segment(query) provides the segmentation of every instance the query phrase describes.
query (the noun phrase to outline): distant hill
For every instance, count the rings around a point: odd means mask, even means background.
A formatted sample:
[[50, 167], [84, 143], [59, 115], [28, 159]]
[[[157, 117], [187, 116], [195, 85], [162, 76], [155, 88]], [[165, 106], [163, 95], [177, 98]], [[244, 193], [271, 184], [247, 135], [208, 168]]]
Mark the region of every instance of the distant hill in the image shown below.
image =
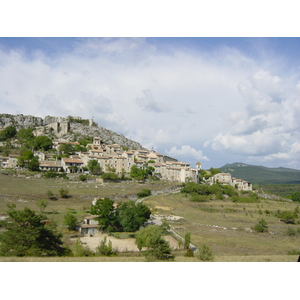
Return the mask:
[[243, 163], [233, 163], [231, 164], [227, 164], [220, 168], [219, 168], [222, 172], [229, 173], [236, 178], [243, 179], [253, 184], [257, 183], [258, 184], [300, 184], [300, 170], [280, 167], [278, 168], [270, 168], [262, 166], [251, 165]]

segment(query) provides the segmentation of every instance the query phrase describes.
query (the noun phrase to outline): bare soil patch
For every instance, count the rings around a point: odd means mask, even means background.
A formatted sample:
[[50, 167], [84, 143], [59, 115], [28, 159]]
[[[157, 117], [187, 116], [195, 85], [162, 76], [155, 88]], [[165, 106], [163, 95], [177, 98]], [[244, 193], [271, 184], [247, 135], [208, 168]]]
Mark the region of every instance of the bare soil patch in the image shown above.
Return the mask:
[[[107, 239], [107, 244], [110, 240], [111, 242], [113, 247], [116, 251], [121, 252], [138, 252], [139, 250], [136, 245], [135, 242], [135, 238], [120, 239], [113, 237], [109, 236], [106, 234], [98, 234], [92, 237], [89, 236], [81, 237], [80, 240], [82, 244], [89, 247], [91, 251], [96, 251], [96, 249], [104, 238], [106, 235]], [[173, 237], [169, 235], [168, 235], [163, 237], [163, 238], [169, 242], [170, 246], [173, 250], [177, 250], [178, 248], [178, 244], [177, 240]], [[72, 240], [75, 244], [76, 239], [72, 239]]]
[[171, 210], [174, 208], [170, 207], [156, 206], [155, 207], [155, 208], [163, 210]]

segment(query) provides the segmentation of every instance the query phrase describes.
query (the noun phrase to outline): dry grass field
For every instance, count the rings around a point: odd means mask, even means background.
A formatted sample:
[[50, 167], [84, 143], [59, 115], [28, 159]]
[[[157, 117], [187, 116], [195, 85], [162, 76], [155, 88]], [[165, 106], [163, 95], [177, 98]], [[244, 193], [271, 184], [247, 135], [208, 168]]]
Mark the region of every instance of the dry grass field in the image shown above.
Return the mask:
[[[215, 261], [297, 261], [298, 256], [297, 251], [300, 255], [300, 246], [299, 242], [300, 232], [300, 225], [294, 224], [286, 224], [273, 214], [278, 210], [284, 211], [285, 210], [293, 211], [299, 204], [291, 202], [266, 200], [260, 199], [258, 203], [236, 203], [229, 200], [215, 200], [200, 203], [192, 202], [180, 192], [175, 195], [159, 196], [151, 198], [145, 200], [144, 203], [155, 208], [158, 214], [172, 214], [185, 218], [177, 221], [168, 221], [174, 230], [182, 236], [188, 231], [191, 232], [191, 240], [193, 244], [199, 248], [205, 243], [210, 246], [215, 255]], [[260, 218], [264, 218], [267, 222], [269, 233], [259, 233], [252, 230]], [[288, 227], [293, 229], [297, 232], [294, 237], [287, 234]], [[161, 206], [172, 207], [172, 209], [167, 211], [159, 208]], [[290, 253], [294, 253], [294, 255], [287, 255]]]
[[[149, 206], [154, 214], [180, 216], [184, 218], [176, 221], [167, 221], [176, 232], [183, 237], [188, 230], [191, 234], [191, 242], [199, 249], [205, 242], [213, 251], [215, 256], [214, 261], [219, 262], [256, 262], [293, 262], [297, 261], [300, 248], [299, 238], [300, 234], [300, 224], [286, 224], [278, 219], [274, 214], [277, 210], [286, 210], [293, 211], [299, 204], [290, 202], [260, 199], [258, 203], [236, 203], [229, 200], [214, 200], [207, 202], [190, 202], [189, 197], [181, 193], [173, 194], [152, 196], [144, 200], [145, 204]], [[47, 199], [46, 192], [51, 189], [57, 200], [49, 200], [44, 213], [50, 219], [57, 223], [58, 229], [64, 233], [64, 241], [72, 247], [71, 234], [63, 224], [63, 216], [72, 210], [81, 221], [90, 207], [94, 197], [109, 197], [117, 201], [127, 201], [133, 195], [145, 188], [155, 191], [163, 190], [179, 185], [174, 183], [162, 182], [153, 182], [142, 184], [130, 182], [97, 184], [81, 182], [77, 180], [30, 178], [17, 178], [12, 175], [6, 175], [0, 174], [0, 216], [4, 216], [7, 209], [7, 204], [16, 204], [18, 209], [28, 207], [39, 212], [37, 204], [39, 199]], [[139, 253], [124, 252], [115, 257], [86, 257], [44, 258], [31, 258], [1, 257], [0, 261], [114, 261], [118, 262], [145, 261], [144, 257]], [[269, 233], [257, 233], [252, 230], [253, 226], [257, 223], [259, 218], [264, 218], [268, 225]], [[197, 258], [184, 256], [184, 250], [175, 252], [175, 262], [197, 262]], [[59, 191], [62, 187], [69, 189], [70, 198], [59, 198]], [[294, 229], [295, 235], [287, 234], [288, 227]]]

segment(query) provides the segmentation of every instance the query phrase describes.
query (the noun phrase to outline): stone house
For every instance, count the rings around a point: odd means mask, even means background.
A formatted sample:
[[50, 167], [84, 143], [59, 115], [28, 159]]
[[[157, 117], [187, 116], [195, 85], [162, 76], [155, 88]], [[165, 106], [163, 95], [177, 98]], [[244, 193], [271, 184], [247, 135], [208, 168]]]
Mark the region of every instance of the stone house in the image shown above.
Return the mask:
[[82, 168], [84, 165], [83, 161], [81, 159], [75, 158], [62, 158], [61, 163], [62, 169], [63, 167], [64, 172], [69, 173], [78, 172], [82, 172]]
[[91, 215], [84, 218], [83, 224], [80, 224], [79, 229], [79, 230], [81, 234], [86, 234], [93, 235], [100, 232], [100, 225], [98, 225], [98, 221], [95, 218], [99, 217], [96, 215]]
[[39, 161], [39, 166], [40, 170], [47, 171], [52, 171], [59, 172], [61, 169], [62, 168], [61, 161]]
[[237, 179], [233, 177], [232, 178], [230, 173], [218, 173], [211, 177], [210, 176], [209, 183], [210, 185], [214, 184], [218, 182], [223, 185], [230, 185], [234, 187], [237, 187], [238, 190], [251, 191], [252, 191], [252, 184], [246, 181], [241, 179]]
[[18, 162], [17, 157], [18, 159], [19, 155], [8, 155], [10, 156], [5, 157], [7, 156], [0, 156], [0, 167], [5, 168], [13, 168], [17, 167]]

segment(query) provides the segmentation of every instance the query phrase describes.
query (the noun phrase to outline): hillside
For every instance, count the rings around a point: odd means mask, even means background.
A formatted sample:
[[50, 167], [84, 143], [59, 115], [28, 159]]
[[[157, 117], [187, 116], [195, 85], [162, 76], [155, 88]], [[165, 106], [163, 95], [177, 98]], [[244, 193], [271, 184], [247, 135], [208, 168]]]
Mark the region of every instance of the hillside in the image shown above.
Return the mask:
[[100, 137], [103, 143], [108, 144], [117, 144], [132, 149], [145, 149], [142, 145], [125, 137], [124, 135], [114, 132], [103, 127], [98, 126], [98, 124], [94, 123], [92, 119], [83, 119], [79, 117], [75, 117], [69, 116], [65, 118], [53, 116], [47, 116], [43, 118], [27, 115], [17, 114], [19, 115], [0, 114], [0, 129], [10, 126], [15, 126], [18, 131], [23, 128], [34, 127], [36, 135], [47, 135], [55, 139], [64, 139], [70, 141], [78, 141], [79, 138], [84, 137]]
[[257, 183], [258, 184], [300, 184], [300, 170], [278, 167], [280, 168], [270, 168], [262, 166], [251, 165], [243, 163], [235, 163], [231, 164], [227, 164], [220, 168], [219, 168], [222, 172], [229, 173], [233, 176], [231, 177], [241, 178], [253, 184]]

